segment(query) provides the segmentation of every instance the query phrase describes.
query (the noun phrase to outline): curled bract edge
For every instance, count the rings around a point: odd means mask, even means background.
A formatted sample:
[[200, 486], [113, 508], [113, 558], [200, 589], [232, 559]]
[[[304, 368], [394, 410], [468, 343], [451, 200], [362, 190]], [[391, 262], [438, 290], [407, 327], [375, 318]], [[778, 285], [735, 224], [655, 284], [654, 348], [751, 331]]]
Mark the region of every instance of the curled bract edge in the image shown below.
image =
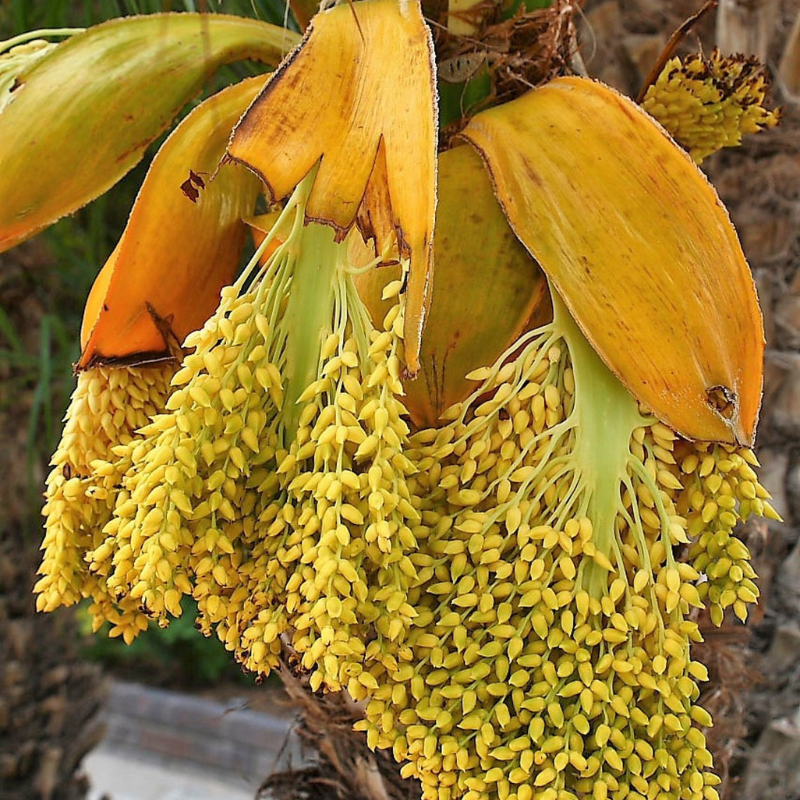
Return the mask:
[[393, 0], [374, 0], [370, 2], [337, 6], [315, 15], [300, 46], [287, 57], [235, 129], [228, 150], [230, 157], [254, 170], [267, 185], [273, 200], [285, 199], [315, 165], [319, 166], [306, 209], [307, 220], [332, 225], [340, 238], [356, 223], [366, 238], [373, 238], [379, 255], [394, 245], [411, 261], [405, 312], [406, 369], [413, 375], [418, 371], [420, 342], [431, 293], [432, 269], [432, 243], [436, 197], [436, 159], [437, 127], [435, 73], [431, 36], [418, 2], [398, 3]]

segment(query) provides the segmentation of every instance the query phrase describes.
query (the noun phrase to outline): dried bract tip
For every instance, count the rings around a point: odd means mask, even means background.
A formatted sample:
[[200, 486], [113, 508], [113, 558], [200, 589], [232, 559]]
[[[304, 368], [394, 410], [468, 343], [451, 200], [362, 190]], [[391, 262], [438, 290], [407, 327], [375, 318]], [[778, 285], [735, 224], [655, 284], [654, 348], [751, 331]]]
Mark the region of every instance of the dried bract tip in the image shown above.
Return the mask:
[[740, 146], [744, 134], [754, 133], [777, 125], [780, 119], [780, 110], [770, 110], [763, 106], [769, 82], [764, 66], [754, 57], [749, 58], [739, 55], [724, 58], [716, 48], [708, 59], [697, 53], [682, 59], [675, 57], [668, 62], [654, 84], [649, 87], [641, 106], [660, 122], [697, 163], [723, 147]]
[[216, 171], [225, 149], [231, 128], [263, 85], [263, 78], [252, 78], [220, 92], [199, 105], [170, 135], [154, 158], [120, 240], [96, 280], [86, 304], [81, 334], [82, 352], [78, 368], [117, 362], [138, 363], [180, 353], [180, 345], [188, 334], [202, 326], [218, 302], [220, 289], [233, 279], [247, 231], [240, 218], [252, 212], [260, 187], [258, 180], [240, 165], [227, 164]]

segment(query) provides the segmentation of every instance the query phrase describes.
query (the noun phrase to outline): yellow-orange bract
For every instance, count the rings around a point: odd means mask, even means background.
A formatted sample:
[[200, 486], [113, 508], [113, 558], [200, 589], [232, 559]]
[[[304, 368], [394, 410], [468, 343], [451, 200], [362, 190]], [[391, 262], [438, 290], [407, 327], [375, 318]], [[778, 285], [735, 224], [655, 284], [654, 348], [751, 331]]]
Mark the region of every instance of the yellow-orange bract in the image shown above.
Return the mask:
[[170, 343], [165, 338], [165, 325], [179, 345], [190, 332], [202, 326], [218, 303], [220, 289], [233, 278], [247, 229], [240, 218], [252, 212], [260, 188], [257, 178], [238, 165], [226, 164], [212, 177], [225, 150], [230, 129], [263, 85], [263, 78], [253, 78], [223, 91], [203, 103], [175, 130], [156, 156], [141, 189], [124, 234], [96, 280], [85, 309], [82, 330], [80, 367], [126, 359], [138, 362], [162, 358], [170, 353]]
[[545, 271], [593, 347], [626, 387], [661, 419], [687, 438], [752, 445], [760, 401], [764, 338], [754, 285], [732, 224], [714, 189], [691, 161], [647, 114], [626, 98], [599, 83], [581, 78], [560, 78], [505, 105], [488, 110], [473, 118], [463, 134], [483, 155], [492, 174], [499, 199], [513, 230]]
[[[507, 223], [493, 193], [488, 173], [472, 147], [462, 146], [440, 153], [438, 160], [438, 198], [434, 245], [435, 276], [431, 308], [422, 342], [419, 373], [416, 379], [403, 382], [406, 393], [404, 403], [418, 426], [436, 426], [442, 413], [453, 404], [466, 398], [474, 390], [475, 382], [466, 378], [470, 372], [491, 362], [527, 328], [547, 321], [551, 314], [547, 284], [544, 275], [517, 240]], [[374, 319], [381, 319], [390, 309], [389, 303], [380, 301], [383, 285], [398, 276], [380, 268], [356, 277], [359, 291]]]
[[255, 170], [266, 181], [274, 200], [284, 199], [318, 162], [319, 167], [307, 207], [307, 219], [330, 224], [342, 235], [357, 221], [364, 234], [375, 239], [380, 254], [397, 238], [402, 253], [411, 257], [406, 316], [406, 358], [408, 370], [415, 374], [419, 365], [419, 345], [430, 294], [431, 258], [435, 203], [436, 148], [435, 89], [431, 38], [418, 2], [398, 3], [394, 0], [375, 1], [334, 7], [315, 16], [304, 41], [276, 72], [237, 127], [229, 147], [230, 156]]

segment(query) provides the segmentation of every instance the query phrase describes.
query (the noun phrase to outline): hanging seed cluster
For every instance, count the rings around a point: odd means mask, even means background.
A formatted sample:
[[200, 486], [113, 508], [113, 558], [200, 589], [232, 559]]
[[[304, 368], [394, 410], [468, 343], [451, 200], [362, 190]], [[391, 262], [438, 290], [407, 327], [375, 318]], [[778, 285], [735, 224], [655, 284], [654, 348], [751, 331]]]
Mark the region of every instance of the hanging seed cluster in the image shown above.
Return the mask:
[[776, 126], [779, 122], [780, 112], [763, 107], [768, 86], [766, 74], [758, 59], [738, 55], [724, 58], [716, 48], [708, 59], [695, 53], [682, 59], [675, 57], [668, 62], [654, 84], [648, 88], [641, 106], [662, 124], [678, 143], [686, 149], [697, 163], [721, 148], [740, 145], [743, 135]]
[[109, 588], [119, 596], [136, 598], [150, 618], [165, 622], [167, 615], [179, 616], [181, 596], [194, 594], [194, 581], [226, 581], [238, 566], [234, 542], [243, 531], [224, 526], [241, 518], [242, 509], [253, 508], [257, 500], [256, 488], [249, 484], [251, 476], [274, 453], [268, 428], [281, 398], [280, 375], [264, 349], [265, 316], [255, 311], [256, 292], [238, 294], [225, 289], [220, 308], [202, 330], [189, 337], [187, 345], [196, 349], [187, 356], [172, 382], [175, 387], [162, 414], [155, 416], [126, 447], [132, 467], [123, 483], [111, 521], [106, 525], [104, 545], [86, 555], [95, 570], [106, 575]]
[[[319, 664], [311, 679], [312, 686], [338, 689], [362, 680], [363, 664], [384, 662], [390, 657], [383, 642], [402, 642], [416, 613], [407, 600], [409, 585], [416, 574], [408, 554], [416, 551], [417, 543], [411, 528], [419, 520], [407, 479], [417, 470], [403, 452], [409, 431], [398, 396], [403, 392], [400, 382], [403, 317], [395, 304], [384, 319], [382, 331], [373, 331], [357, 297], [352, 297], [341, 306], [363, 310], [329, 335], [321, 352], [320, 378], [299, 397], [303, 406], [297, 436], [277, 470], [286, 486], [286, 500], [278, 517], [292, 533], [281, 563], [294, 569], [287, 583], [287, 611], [292, 613], [293, 643], [307, 669]], [[388, 290], [394, 296], [402, 283], [397, 280]], [[342, 290], [354, 292], [353, 282], [342, 283]], [[359, 341], [370, 343], [364, 352]], [[346, 314], [335, 314], [344, 322]], [[368, 677], [366, 687], [374, 687]]]
[[[245, 667], [264, 675], [276, 666], [286, 642], [295, 650], [315, 689], [346, 690], [365, 707], [364, 729], [371, 747], [390, 748], [406, 774], [420, 777], [427, 800], [605, 800], [715, 800], [717, 780], [701, 729], [712, 722], [696, 701], [706, 669], [691, 658], [691, 644], [701, 639], [690, 609], [708, 604], [717, 623], [729, 606], [742, 618], [757, 595], [747, 549], [731, 532], [749, 514], [775, 516], [753, 470], [750, 450], [684, 441], [638, 406], [594, 354], [558, 303], [553, 323], [526, 334], [491, 367], [472, 373], [478, 387], [468, 399], [449, 410], [439, 428], [410, 431], [402, 401], [402, 280], [389, 283], [383, 295], [393, 303], [379, 326], [374, 326], [355, 289], [345, 243], [316, 239], [325, 257], [311, 266], [328, 270], [330, 305], [304, 295], [302, 243], [315, 232], [298, 225], [262, 268], [225, 291], [218, 311], [185, 345], [192, 350], [173, 377], [170, 370], [82, 373], [48, 487], [48, 528], [39, 603], [44, 609], [92, 595], [96, 618], [112, 620], [112, 633], [130, 640], [153, 618], [163, 625], [180, 613], [183, 595], [198, 601], [200, 630], [218, 636]], [[293, 356], [293, 337], [299, 336], [291, 303], [299, 303], [312, 334], [310, 359]], [[595, 425], [595, 409], [608, 399], [616, 414], [606, 426]]]
[[[647, 417], [629, 434], [629, 469], [617, 485], [612, 547], [600, 550], [592, 522], [590, 488], [574, 457], [579, 435], [574, 376], [566, 343], [547, 330], [533, 337], [517, 358], [473, 375], [484, 382], [468, 401], [449, 412], [455, 419], [439, 430], [422, 431], [411, 438], [412, 456], [420, 469], [413, 483], [421, 504], [420, 552], [411, 557], [419, 573], [410, 598], [419, 616], [397, 671], [376, 672], [377, 689], [367, 694], [366, 719], [361, 724], [373, 747], [390, 747], [408, 775], [420, 778], [427, 798], [562, 800], [569, 798], [715, 798], [717, 780], [701, 729], [712, 721], [696, 702], [706, 669], [690, 657], [690, 646], [701, 637], [688, 612], [707, 596], [717, 609], [756, 601], [745, 546], [725, 528], [725, 548], [716, 539], [732, 519], [714, 525], [709, 505], [721, 496], [733, 499], [723, 504], [735, 521], [757, 511], [775, 515], [765, 502], [766, 493], [754, 479], [750, 451], [682, 442], [665, 426]], [[676, 561], [675, 551], [691, 542], [693, 565]], [[739, 569], [724, 561], [729, 547]]]
[[138, 430], [164, 409], [170, 390], [170, 380], [175, 371], [175, 364], [167, 363], [159, 366], [136, 368], [97, 367], [80, 373], [66, 416], [62, 438], [51, 460], [52, 469], [47, 479], [46, 500], [43, 512], [46, 518], [40, 579], [35, 586], [39, 611], [50, 611], [62, 605], [71, 605], [83, 598], [92, 598], [90, 612], [97, 628], [105, 621], [110, 621], [115, 636], [126, 632], [129, 639], [147, 626], [147, 618], [139, 612], [137, 603], [130, 598], [121, 598], [119, 602], [109, 593], [105, 580], [90, 569], [85, 556], [103, 544], [103, 528], [111, 518], [117, 499], [120, 482], [130, 468], [130, 461], [123, 452]]

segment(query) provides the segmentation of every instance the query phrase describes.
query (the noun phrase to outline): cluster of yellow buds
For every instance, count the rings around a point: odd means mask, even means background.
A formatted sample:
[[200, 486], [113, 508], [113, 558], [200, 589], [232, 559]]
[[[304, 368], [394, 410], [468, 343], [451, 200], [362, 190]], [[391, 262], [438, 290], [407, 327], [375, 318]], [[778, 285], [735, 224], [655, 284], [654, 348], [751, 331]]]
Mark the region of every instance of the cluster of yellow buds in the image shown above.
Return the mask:
[[[353, 667], [365, 661], [382, 663], [389, 655], [385, 643], [403, 640], [416, 613], [407, 601], [408, 588], [416, 574], [408, 554], [418, 550], [412, 527], [419, 520], [407, 479], [417, 470], [405, 454], [409, 430], [401, 400], [402, 316], [400, 305], [393, 305], [383, 321], [382, 331], [374, 330], [365, 309], [357, 297], [337, 298], [334, 318], [341, 321], [322, 346], [319, 377], [300, 395], [299, 429], [277, 472], [288, 487], [285, 503], [278, 513], [278, 526], [292, 531], [281, 563], [295, 572], [287, 583], [287, 606], [297, 633], [292, 641], [306, 668], [321, 664], [310, 680], [313, 687], [343, 688], [360, 673]], [[403, 282], [393, 281], [383, 298], [395, 297]], [[340, 286], [344, 291], [355, 292], [352, 281]], [[361, 311], [360, 315], [346, 314], [347, 308]]]
[[[420, 550], [410, 558], [419, 572], [410, 596], [418, 616], [407, 646], [398, 650], [399, 670], [374, 669], [377, 689], [357, 695], [367, 700], [364, 728], [373, 747], [391, 747], [397, 759], [409, 762], [402, 772], [421, 779], [426, 798], [564, 800], [578, 797], [714, 799], [717, 782], [700, 727], [710, 725], [710, 716], [696, 702], [706, 669], [691, 658], [690, 647], [701, 638], [690, 608], [702, 606], [705, 595], [718, 611], [733, 604], [738, 614], [757, 598], [746, 548], [727, 528], [755, 510], [776, 517], [750, 467], [752, 451], [732, 446], [711, 447], [682, 439], [639, 407], [598, 359], [558, 301], [553, 323], [527, 334], [492, 366], [471, 376], [482, 382], [468, 400], [448, 410], [449, 424], [412, 435], [410, 455], [419, 468], [413, 487], [421, 502]], [[692, 540], [693, 567], [676, 556]], [[720, 546], [723, 528], [731, 551]]]
[[698, 163], [721, 148], [740, 145], [743, 134], [753, 133], [779, 124], [780, 111], [765, 109], [764, 102], [768, 86], [766, 72], [758, 59], [741, 56], [723, 56], [716, 48], [708, 59], [696, 53], [683, 59], [675, 57], [667, 63], [653, 85], [649, 87], [642, 102], [642, 107], [658, 120]]
[[114, 368], [98, 367], [81, 372], [66, 415], [66, 422], [60, 443], [52, 459], [52, 469], [47, 480], [46, 502], [43, 512], [46, 517], [41, 578], [36, 585], [37, 609], [47, 611], [77, 602], [83, 597], [92, 597], [90, 610], [96, 630], [106, 621], [112, 622], [112, 635], [124, 635], [127, 642], [147, 627], [147, 618], [138, 610], [138, 603], [125, 597], [116, 605], [103, 579], [88, 569], [86, 554], [102, 546], [104, 525], [109, 522], [117, 502], [119, 485], [130, 467], [130, 460], [120, 453], [151, 418], [163, 411], [170, 391], [170, 380], [175, 371], [174, 364], [136, 368]]
[[[235, 286], [224, 289], [219, 307], [202, 329], [186, 338], [187, 353], [179, 369], [165, 374], [159, 403], [129, 408], [125, 433], [113, 429], [104, 448], [87, 449], [87, 441], [74, 442], [73, 429], [91, 431], [114, 413], [90, 394], [110, 381], [115, 390], [123, 371], [105, 370], [100, 377], [83, 372], [50, 483], [75, 501], [76, 513], [90, 514], [78, 539], [68, 536], [77, 526], [50, 500], [48, 528], [55, 552], [43, 561], [40, 604], [72, 603], [98, 586], [115, 602], [136, 607], [135, 617], [118, 620], [112, 604], [96, 612], [115, 621], [115, 633], [133, 639], [148, 617], [166, 625], [169, 616], [180, 616], [182, 595], [198, 599], [203, 630], [213, 627], [249, 668], [264, 673], [277, 665], [278, 635], [289, 628], [306, 667], [320, 666], [313, 681], [334, 690], [347, 685], [358, 664], [387, 659], [386, 641], [403, 641], [416, 613], [406, 600], [415, 571], [408, 554], [418, 549], [411, 526], [420, 521], [406, 480], [417, 469], [403, 453], [410, 433], [401, 401], [403, 314], [399, 299], [402, 275], [382, 290], [390, 309], [377, 330], [356, 291], [348, 240], [337, 244], [329, 227], [302, 224], [313, 177], [300, 185], [262, 247], [272, 246], [280, 230], [292, 228], [252, 279], [256, 259]], [[80, 497], [63, 481], [61, 463], [71, 451], [84, 462], [85, 479], [111, 489], [84, 489]], [[104, 504], [99, 512], [84, 501], [97, 495]]]
[[[775, 516], [753, 471], [754, 457], [747, 448], [689, 442], [647, 413], [600, 361], [555, 294], [553, 321], [523, 335], [491, 366], [469, 375], [479, 388], [447, 411], [440, 427], [410, 431], [401, 400], [402, 280], [390, 281], [382, 295], [392, 303], [380, 329], [375, 329], [355, 289], [346, 249], [327, 229], [296, 224], [291, 232], [255, 277], [224, 290], [219, 310], [185, 344], [192, 349], [178, 369], [83, 372], [50, 484], [48, 532], [39, 603], [74, 602], [82, 593], [104, 598], [94, 614], [113, 620], [116, 632], [130, 641], [150, 619], [178, 615], [183, 593], [198, 599], [201, 629], [216, 632], [248, 669], [264, 674], [278, 665], [282, 633], [288, 636], [315, 688], [343, 689], [366, 703], [363, 723], [371, 747], [391, 748], [406, 774], [420, 777], [428, 800], [623, 798], [714, 800], [716, 781], [701, 730], [711, 719], [696, 702], [706, 669], [690, 657], [691, 644], [701, 638], [689, 610], [708, 601], [717, 621], [731, 604], [741, 617], [757, 596], [746, 548], [730, 531], [752, 512]], [[299, 353], [291, 304], [304, 295], [295, 282], [308, 260], [296, 257], [299, 242], [316, 255], [327, 246], [334, 281], [310, 301], [324, 324], [299, 331], [310, 358]], [[93, 444], [95, 425], [112, 426], [102, 444]], [[688, 544], [691, 565], [675, 557]], [[64, 509], [92, 517], [74, 522]], [[151, 376], [149, 393], [141, 389], [142, 374]]]

